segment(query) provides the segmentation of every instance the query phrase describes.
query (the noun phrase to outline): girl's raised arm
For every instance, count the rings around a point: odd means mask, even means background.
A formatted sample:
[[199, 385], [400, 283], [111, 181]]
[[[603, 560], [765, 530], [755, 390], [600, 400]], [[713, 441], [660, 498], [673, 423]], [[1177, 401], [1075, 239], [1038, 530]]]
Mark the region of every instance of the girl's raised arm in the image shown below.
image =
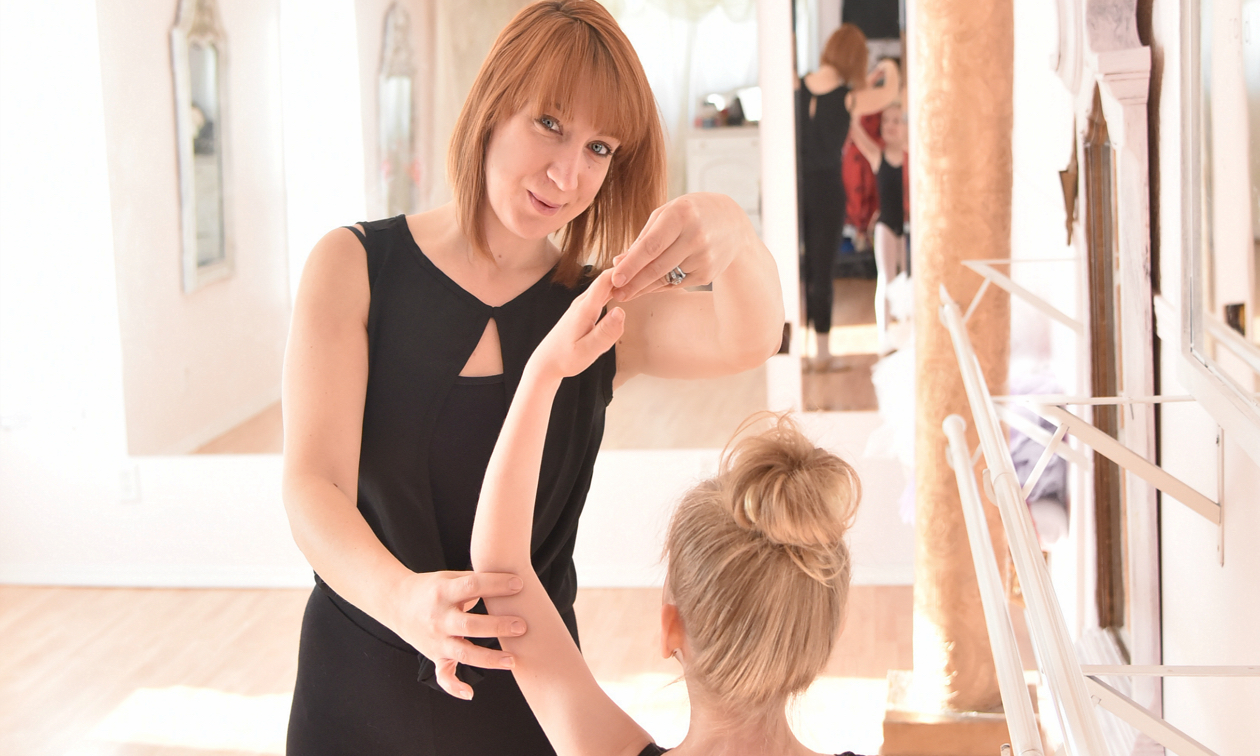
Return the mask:
[[500, 638], [503, 648], [514, 657], [516, 682], [558, 754], [637, 756], [651, 741], [650, 736], [610, 699], [598, 685], [533, 568], [530, 551], [534, 506], [545, 439], [555, 393], [564, 378], [584, 371], [621, 336], [625, 314], [617, 308], [600, 318], [612, 292], [611, 271], [603, 273], [573, 304], [532, 355], [523, 374], [487, 468], [478, 503], [471, 540], [473, 570], [515, 573], [525, 583], [521, 591], [511, 597], [485, 598], [490, 615], [510, 614], [523, 618], [529, 629], [524, 636]]
[[869, 163], [873, 172], [877, 173], [882, 161], [882, 151], [880, 147], [862, 126], [860, 118], [852, 118], [850, 126], [850, 136], [861, 153]]

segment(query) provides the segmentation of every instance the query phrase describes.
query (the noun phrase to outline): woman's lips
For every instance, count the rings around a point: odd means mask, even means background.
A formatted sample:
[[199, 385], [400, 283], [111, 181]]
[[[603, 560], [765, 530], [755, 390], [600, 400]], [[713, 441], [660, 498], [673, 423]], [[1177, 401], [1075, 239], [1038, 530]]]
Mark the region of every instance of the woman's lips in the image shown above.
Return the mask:
[[555, 214], [560, 210], [561, 205], [552, 205], [539, 199], [534, 193], [527, 190], [534, 209], [543, 215], [550, 216]]

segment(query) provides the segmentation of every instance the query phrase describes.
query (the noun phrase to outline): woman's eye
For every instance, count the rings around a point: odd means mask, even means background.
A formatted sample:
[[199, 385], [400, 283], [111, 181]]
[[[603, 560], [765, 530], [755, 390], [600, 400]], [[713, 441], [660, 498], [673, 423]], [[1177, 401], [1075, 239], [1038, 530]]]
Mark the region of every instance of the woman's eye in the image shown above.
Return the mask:
[[539, 117], [538, 122], [546, 129], [552, 131], [559, 131], [559, 122], [553, 117], [544, 115], [544, 116]]
[[609, 157], [613, 154], [613, 150], [606, 144], [601, 142], [595, 142], [590, 145], [591, 150], [601, 157]]

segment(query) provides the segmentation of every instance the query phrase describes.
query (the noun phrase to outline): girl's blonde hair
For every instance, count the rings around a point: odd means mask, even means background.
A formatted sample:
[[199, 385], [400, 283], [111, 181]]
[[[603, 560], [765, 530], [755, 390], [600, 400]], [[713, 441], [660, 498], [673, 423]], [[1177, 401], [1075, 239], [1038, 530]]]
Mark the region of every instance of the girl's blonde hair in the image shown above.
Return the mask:
[[672, 518], [666, 545], [670, 599], [676, 605], [691, 648], [687, 670], [704, 688], [736, 707], [761, 706], [804, 691], [826, 664], [843, 620], [851, 572], [850, 557], [844, 538], [853, 521], [860, 496], [860, 482], [853, 468], [834, 454], [815, 446], [788, 415], [779, 415], [765, 433], [737, 438], [724, 453], [718, 475], [687, 492]]
[[566, 120], [579, 102], [586, 107], [597, 128], [620, 141], [602, 185], [592, 204], [561, 231], [562, 258], [554, 279], [571, 286], [577, 281], [586, 262], [601, 270], [633, 241], [655, 208], [664, 202], [666, 191], [665, 142], [656, 104], [643, 69], [630, 43], [606, 8], [593, 0], [543, 0], [524, 7], [502, 31], [480, 69], [455, 125], [448, 153], [448, 169], [462, 232], [479, 252], [489, 253], [480, 216], [486, 194], [485, 153], [493, 128], [528, 106], [536, 117], [546, 113]]
[[859, 27], [851, 23], [843, 23], [828, 39], [821, 54], [821, 63], [831, 66], [837, 70], [850, 88], [855, 90], [866, 88], [866, 75], [869, 62], [869, 54], [866, 36]]

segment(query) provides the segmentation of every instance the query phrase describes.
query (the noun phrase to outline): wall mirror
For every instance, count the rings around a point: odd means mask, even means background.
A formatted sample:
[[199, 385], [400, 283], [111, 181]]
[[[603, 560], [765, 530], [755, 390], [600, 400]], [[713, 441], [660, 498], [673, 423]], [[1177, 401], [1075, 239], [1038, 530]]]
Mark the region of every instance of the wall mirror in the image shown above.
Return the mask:
[[[904, 392], [910, 390], [913, 365], [904, 349], [911, 340], [910, 315], [914, 305], [904, 224], [894, 218], [904, 218], [904, 204], [893, 213], [881, 212], [874, 164], [852, 141], [843, 148], [841, 170], [843, 188], [818, 179], [817, 148], [798, 153], [802, 257], [801, 278], [805, 301], [801, 323], [801, 404], [803, 410], [855, 412], [878, 410], [877, 382], [881, 391]], [[813, 118], [820, 107], [827, 110], [827, 95], [835, 85], [828, 78], [811, 76], [822, 66], [822, 52], [842, 22], [855, 25], [866, 38], [868, 72], [874, 72], [878, 62], [889, 58], [904, 74], [903, 53], [904, 3], [893, 0], [843, 3], [818, 0], [794, 0], [795, 69], [803, 87], [816, 95], [808, 110], [797, 112], [797, 118]], [[876, 112], [857, 119], [869, 146], [877, 155], [885, 148], [884, 112]], [[909, 103], [899, 103], [897, 108], [888, 107], [889, 134], [903, 146], [908, 138], [906, 117]], [[828, 214], [841, 219], [829, 261], [822, 260], [819, 239]], [[827, 278], [831, 288], [830, 329], [818, 322], [827, 308], [818, 308], [818, 287], [805, 280]], [[841, 55], [857, 48], [853, 37], [844, 37]], [[882, 356], [893, 357], [876, 370]]]
[[380, 172], [386, 217], [414, 212], [413, 192], [417, 179], [413, 157], [413, 87], [414, 65], [410, 40], [410, 21], [408, 13], [396, 2], [386, 13], [378, 91], [379, 125]]
[[181, 0], [175, 26], [171, 32], [180, 181], [183, 281], [184, 291], [190, 293], [207, 284], [230, 274], [233, 268], [223, 198], [228, 186], [225, 174], [226, 115], [225, 80], [227, 62], [226, 38], [214, 0]]
[[1183, 89], [1187, 94], [1187, 107], [1183, 108], [1185, 196], [1182, 274], [1182, 324], [1183, 382], [1221, 427], [1238, 441], [1254, 460], [1260, 461], [1260, 404], [1255, 393], [1260, 384], [1260, 328], [1257, 270], [1260, 256], [1260, 0], [1184, 0], [1183, 5]]

